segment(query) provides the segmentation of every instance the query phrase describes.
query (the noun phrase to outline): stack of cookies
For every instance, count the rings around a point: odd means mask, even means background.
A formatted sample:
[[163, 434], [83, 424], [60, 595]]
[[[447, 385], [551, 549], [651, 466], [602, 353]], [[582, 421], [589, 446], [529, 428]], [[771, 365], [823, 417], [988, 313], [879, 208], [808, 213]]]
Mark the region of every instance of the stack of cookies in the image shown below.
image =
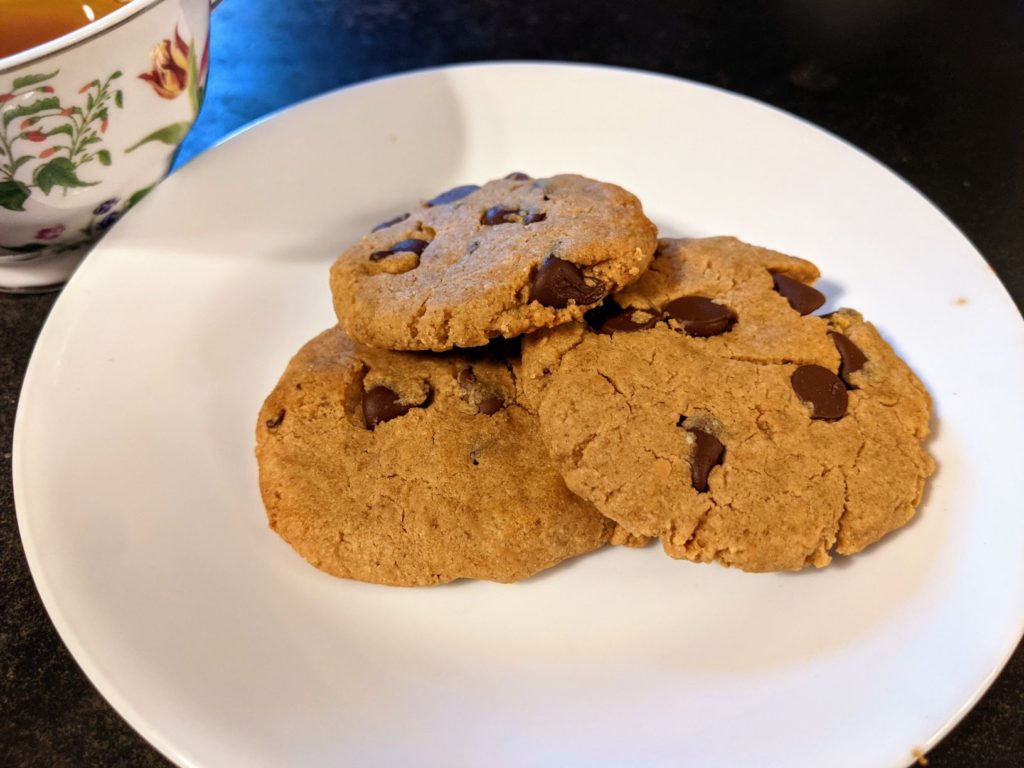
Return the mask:
[[574, 175], [537, 179], [518, 172], [483, 186], [458, 186], [380, 225], [337, 258], [329, 280], [339, 323], [299, 349], [263, 406], [256, 428], [260, 486], [270, 525], [307, 561], [333, 575], [390, 585], [428, 585], [466, 577], [511, 583], [610, 543], [640, 545], [655, 537], [672, 558], [728, 564], [750, 571], [795, 570], [859, 551], [912, 518], [934, 464], [921, 445], [928, 432], [930, 400], [922, 384], [873, 328], [853, 309], [815, 316], [825, 297], [811, 286], [820, 274], [812, 263], [728, 237], [661, 241], [636, 196], [617, 186]]

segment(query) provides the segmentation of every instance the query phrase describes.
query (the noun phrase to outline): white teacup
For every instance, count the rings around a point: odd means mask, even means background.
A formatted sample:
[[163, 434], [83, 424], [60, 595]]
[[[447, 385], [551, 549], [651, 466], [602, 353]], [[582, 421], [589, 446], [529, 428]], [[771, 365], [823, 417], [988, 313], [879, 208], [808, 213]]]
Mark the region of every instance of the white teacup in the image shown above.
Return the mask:
[[204, 95], [209, 59], [209, 17], [212, 0], [134, 0], [123, 7], [67, 35], [0, 60], [0, 290], [22, 292], [48, 290], [64, 284], [88, 250], [129, 208], [143, 198], [167, 173], [178, 147], [197, 117]]

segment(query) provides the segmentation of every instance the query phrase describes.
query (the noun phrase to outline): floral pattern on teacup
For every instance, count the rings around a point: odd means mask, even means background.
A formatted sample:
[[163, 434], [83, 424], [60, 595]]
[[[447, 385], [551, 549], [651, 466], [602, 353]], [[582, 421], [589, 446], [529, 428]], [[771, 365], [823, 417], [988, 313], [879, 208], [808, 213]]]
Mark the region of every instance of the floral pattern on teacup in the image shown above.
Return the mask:
[[17, 245], [0, 245], [0, 247], [12, 253], [25, 255], [47, 250], [59, 253], [78, 249], [96, 242], [108, 230], [132, 207], [147, 195], [155, 185], [138, 190], [123, 201], [119, 198], [110, 198], [94, 208], [88, 223], [77, 231], [80, 236], [62, 240], [58, 243], [53, 243], [68, 231], [68, 227], [62, 223], [42, 228], [35, 233], [34, 242]]
[[99, 183], [80, 176], [82, 167], [96, 162], [101, 166], [110, 166], [114, 157], [104, 145], [103, 135], [108, 129], [111, 108], [123, 108], [123, 92], [114, 85], [123, 74], [118, 70], [103, 79], [95, 79], [82, 86], [77, 93], [79, 103], [67, 104], [47, 85], [40, 85], [59, 74], [59, 69], [52, 72], [24, 75], [14, 80], [10, 91], [0, 94], [0, 182], [0, 206], [13, 211], [23, 211], [25, 202], [36, 190], [44, 196], [59, 190], [66, 194], [69, 188], [91, 186]]
[[[95, 186], [101, 182], [100, 167], [113, 165], [118, 155], [104, 141], [113, 111], [124, 108], [125, 95], [115, 82], [124, 75], [120, 70], [82, 85], [75, 97], [62, 99], [48, 83], [60, 73], [60, 69], [16, 76], [6, 92], [0, 92], [0, 207], [15, 212], [25, 212], [25, 203], [34, 195], [66, 194], [72, 188]], [[168, 101], [187, 94], [192, 119], [166, 124], [125, 148], [126, 155], [153, 141], [178, 148], [197, 117], [204, 98], [209, 61], [209, 35], [198, 56], [194, 37], [186, 43], [175, 24], [173, 34], [151, 47], [149, 69], [138, 74], [137, 78], [149, 84], [155, 96]], [[0, 243], [0, 253], [22, 254], [76, 249], [95, 242], [127, 211], [151, 191], [155, 183], [123, 198], [111, 198], [96, 206], [87, 224], [56, 221], [38, 230], [32, 242], [16, 244]]]
[[138, 78], [148, 82], [159, 97], [170, 100], [175, 99], [187, 92], [192, 110], [192, 120], [173, 123], [156, 130], [128, 148], [125, 152], [131, 152], [150, 141], [159, 141], [167, 144], [176, 145], [181, 143], [197, 116], [204, 97], [204, 88], [209, 62], [209, 36], [206, 41], [201, 56], [197, 62], [194, 39], [186, 44], [175, 26], [173, 42], [165, 38], [151, 50], [152, 70], [139, 74]]

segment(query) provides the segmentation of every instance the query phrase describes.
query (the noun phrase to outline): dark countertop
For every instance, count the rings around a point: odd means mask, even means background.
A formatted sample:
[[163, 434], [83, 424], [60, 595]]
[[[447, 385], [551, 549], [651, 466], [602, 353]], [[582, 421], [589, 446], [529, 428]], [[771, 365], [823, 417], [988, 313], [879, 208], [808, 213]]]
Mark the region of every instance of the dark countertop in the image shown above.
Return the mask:
[[[696, 0], [559, 2], [483, 0], [467, 3], [420, 0], [291, 0], [227, 0], [215, 13], [208, 101], [179, 158], [179, 165], [254, 118], [313, 95], [368, 78], [419, 67], [482, 59], [541, 59], [607, 63], [663, 72], [713, 84], [761, 99], [825, 127], [880, 159], [933, 200], [968, 236], [1000, 276], [1020, 308], [1024, 296], [1024, 6], [1011, 0], [973, 4], [950, 1], [875, 0], [841, 3], [790, 0], [778, 4], [710, 3]], [[56, 296], [0, 296], [0, 550], [3, 558], [0, 573], [0, 766], [168, 766], [93, 689], [56, 635], [35, 591], [18, 538], [11, 488], [11, 441], [17, 397], [33, 343]], [[929, 756], [931, 768], [1016, 768], [1024, 764], [1024, 648], [1020, 648], [981, 702]]]

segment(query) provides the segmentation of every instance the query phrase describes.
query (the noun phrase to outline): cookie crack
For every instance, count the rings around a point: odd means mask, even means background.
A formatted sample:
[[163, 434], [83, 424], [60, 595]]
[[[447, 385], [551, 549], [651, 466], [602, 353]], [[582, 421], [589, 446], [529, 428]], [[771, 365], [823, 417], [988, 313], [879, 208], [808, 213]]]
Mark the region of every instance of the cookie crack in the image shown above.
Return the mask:
[[512, 385], [512, 392], [519, 393], [518, 384], [518, 378], [515, 370], [515, 366], [508, 360], [504, 358], [503, 362], [510, 376]]
[[[722, 512], [732, 509], [730, 505], [719, 505], [713, 498], [709, 498], [709, 506], [700, 516], [682, 546], [682, 550], [685, 554], [689, 555], [693, 554], [692, 549], [697, 537], [705, 526], [713, 512]], [[716, 551], [712, 559], [717, 559], [718, 555], [718, 551]]]
[[597, 370], [596, 373], [609, 384], [612, 388], [622, 399], [631, 417], [633, 414], [633, 410], [628, 397], [618, 386], [611, 377], [604, 373], [603, 371]]
[[778, 359], [760, 358], [753, 356], [737, 354], [710, 353], [721, 359], [726, 359], [735, 362], [744, 363], [761, 366], [775, 366], [816, 364], [818, 359], [809, 357], [805, 359], [793, 358], [784, 358]]
[[828, 551], [830, 555], [836, 550], [845, 520], [850, 512], [850, 500], [849, 475], [856, 469], [867, 446], [867, 441], [864, 437], [863, 430], [860, 430], [861, 440], [853, 460], [848, 467], [841, 468], [841, 473], [843, 481], [843, 490], [844, 496], [843, 509], [838, 518], [835, 525], [832, 538], [832, 544]]
[[588, 435], [580, 441], [575, 444], [572, 449], [572, 459], [574, 463], [578, 465], [581, 461], [584, 454], [589, 446], [599, 437], [599, 433], [596, 432]]
[[446, 343], [449, 341], [450, 335], [450, 329], [452, 318], [452, 313], [450, 309], [443, 310], [439, 333], [440, 338]]
[[408, 326], [408, 331], [411, 339], [417, 339], [419, 335], [419, 324], [426, 313], [428, 304], [433, 294], [432, 288], [423, 299], [413, 316], [409, 319]]

